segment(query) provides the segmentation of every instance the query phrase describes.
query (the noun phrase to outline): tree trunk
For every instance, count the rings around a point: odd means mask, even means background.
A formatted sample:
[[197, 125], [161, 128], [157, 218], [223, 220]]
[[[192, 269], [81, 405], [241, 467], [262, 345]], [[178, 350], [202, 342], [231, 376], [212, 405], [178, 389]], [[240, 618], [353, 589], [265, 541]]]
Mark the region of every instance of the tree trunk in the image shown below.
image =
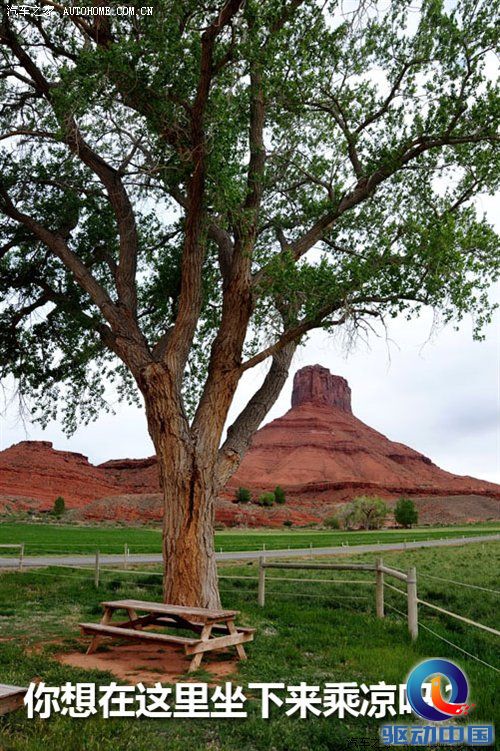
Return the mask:
[[149, 429], [156, 451], [158, 463], [160, 485], [164, 501], [163, 532], [164, 582], [163, 592], [164, 601], [172, 604], [214, 608], [220, 606], [213, 536], [214, 500], [214, 484], [213, 479], [215, 459], [198, 448], [182, 406], [180, 394], [166, 366], [156, 363], [147, 367], [141, 375], [141, 390], [144, 396]]
[[173, 470], [171, 456], [164, 456], [163, 451], [157, 451], [160, 480], [164, 501], [163, 534], [164, 584], [163, 589], [164, 601], [175, 604], [214, 608], [220, 606], [213, 536], [214, 500], [211, 482], [200, 469], [198, 459], [194, 455]]

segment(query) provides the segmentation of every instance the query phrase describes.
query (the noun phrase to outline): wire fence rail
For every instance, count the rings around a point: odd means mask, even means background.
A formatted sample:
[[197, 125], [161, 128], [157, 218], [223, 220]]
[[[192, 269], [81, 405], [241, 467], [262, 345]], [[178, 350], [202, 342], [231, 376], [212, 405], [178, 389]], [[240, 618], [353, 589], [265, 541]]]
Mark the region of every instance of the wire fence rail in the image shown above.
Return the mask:
[[[375, 588], [375, 607], [377, 617], [384, 618], [384, 576], [390, 576], [404, 582], [406, 586], [406, 592], [399, 590], [407, 596], [407, 619], [408, 629], [412, 640], [416, 639], [418, 635], [417, 586], [416, 568], [411, 566], [406, 573], [384, 565], [382, 558], [377, 558], [376, 563], [357, 563], [351, 562], [312, 564], [302, 563], [287, 563], [269, 562], [262, 556], [259, 560], [258, 598], [258, 605], [264, 608], [266, 600], [266, 570], [271, 569], [283, 570], [332, 571], [362, 571], [375, 573], [375, 582], [370, 582]], [[357, 580], [349, 580], [353, 583], [358, 584]], [[369, 583], [363, 579], [363, 585]]]
[[[375, 564], [368, 564], [370, 570], [375, 571], [376, 579], [375, 583], [376, 599], [375, 604], [377, 617], [385, 618], [385, 608], [388, 608], [407, 620], [409, 633], [413, 641], [417, 638], [419, 627], [473, 660], [480, 663], [498, 673], [500, 669], [457, 644], [423, 623], [418, 611], [418, 605], [426, 607], [498, 637], [500, 632], [491, 627], [431, 603], [417, 596], [417, 573], [415, 568], [410, 569], [405, 573], [384, 565], [380, 557]], [[314, 565], [267, 563], [261, 558], [259, 569], [259, 603], [263, 608], [265, 604], [266, 590], [266, 568], [304, 568], [311, 570]], [[384, 591], [386, 587], [407, 599], [407, 607], [405, 612], [386, 600]], [[349, 570], [359, 570], [360, 564], [324, 564], [317, 567], [323, 570], [330, 568]], [[393, 585], [386, 580], [387, 575], [406, 583], [406, 590]], [[463, 582], [452, 582], [475, 589], [483, 589], [494, 594], [498, 594], [497, 590], [482, 588]], [[429, 577], [447, 583], [451, 581], [444, 577]], [[365, 563], [364, 570], [368, 570]], [[322, 579], [316, 581], [326, 581]]]
[[[405, 572], [385, 565], [381, 557], [373, 563], [344, 562], [340, 563], [305, 563], [272, 562], [261, 556], [257, 575], [235, 574], [219, 574], [219, 580], [254, 582], [257, 586], [257, 601], [262, 608], [269, 597], [285, 597], [328, 601], [339, 600], [346, 604], [370, 601], [368, 595], [322, 594], [298, 592], [296, 587], [291, 591], [269, 589], [267, 585], [272, 582], [299, 583], [330, 585], [357, 585], [375, 588], [375, 610], [377, 618], [385, 618], [387, 608], [405, 619], [412, 640], [417, 639], [419, 627], [474, 660], [499, 673], [498, 668], [462, 647], [426, 625], [419, 616], [419, 606], [429, 609], [498, 637], [500, 632], [496, 629], [434, 604], [417, 596], [417, 572], [414, 566]], [[135, 577], [136, 581], [130, 580], [130, 584], [158, 592], [162, 584], [163, 573], [129, 568], [124, 549], [124, 568], [102, 567], [99, 554], [96, 550], [93, 571], [82, 565], [62, 565], [57, 568], [73, 572], [71, 579], [89, 582], [89, 573], [93, 575], [93, 583], [96, 589], [101, 585], [101, 575]], [[352, 571], [375, 574], [374, 580], [370, 579], [279, 576], [268, 575], [267, 569], [289, 571], [324, 572], [333, 571]], [[422, 573], [422, 578], [451, 583], [499, 595], [498, 590]], [[386, 588], [407, 600], [405, 612], [386, 599]], [[61, 574], [37, 569], [29, 571], [30, 575], [60, 579]], [[404, 588], [391, 584], [386, 578], [392, 578], [405, 584]], [[235, 594], [235, 590], [220, 588], [221, 593]], [[151, 577], [151, 584], [142, 580]]]
[[[400, 614], [407, 620], [408, 630], [412, 640], [417, 640], [419, 625], [460, 650], [470, 655], [467, 651], [433, 631], [419, 620], [419, 605], [432, 610], [498, 637], [500, 633], [497, 629], [441, 607], [417, 596], [417, 572], [415, 567], [409, 568], [406, 573], [384, 565], [382, 558], [378, 558], [374, 564], [349, 563], [321, 564], [285, 563], [268, 562], [263, 557], [259, 561], [259, 575], [258, 602], [261, 607], [265, 606], [266, 599], [266, 569], [309, 570], [316, 570], [320, 571], [333, 570], [371, 571], [375, 572], [375, 582], [362, 581], [363, 584], [371, 584], [375, 586], [375, 610], [378, 618], [384, 618], [386, 607]], [[406, 598], [406, 613], [385, 600], [385, 588], [387, 588]], [[386, 580], [387, 576], [406, 583], [406, 588], [397, 587]], [[470, 656], [498, 671], [496, 667], [475, 656]], [[342, 580], [353, 584], [362, 583], [359, 580]], [[487, 588], [480, 588], [498, 595], [498, 591]], [[446, 583], [451, 580], [432, 576], [433, 579], [439, 579]], [[465, 582], [455, 582], [464, 586], [470, 586]], [[277, 594], [269, 590], [267, 594]], [[273, 577], [267, 577], [268, 582]], [[312, 581], [327, 581], [322, 579]]]
[[425, 574], [420, 574], [420, 576], [427, 579], [431, 579], [464, 587], [483, 591], [495, 594], [496, 596], [500, 595], [500, 590], [496, 589], [489, 588], [465, 582], [460, 581], [453, 579], [446, 578], [424, 573]]

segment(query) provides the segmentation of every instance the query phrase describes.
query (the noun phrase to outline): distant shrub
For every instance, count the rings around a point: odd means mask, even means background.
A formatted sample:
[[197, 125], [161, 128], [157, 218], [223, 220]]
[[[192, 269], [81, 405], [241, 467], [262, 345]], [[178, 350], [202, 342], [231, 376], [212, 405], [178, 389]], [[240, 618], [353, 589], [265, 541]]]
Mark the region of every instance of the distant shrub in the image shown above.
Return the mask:
[[324, 521], [324, 526], [330, 529], [340, 529], [341, 527], [341, 522], [338, 516], [333, 516], [326, 518]]
[[287, 527], [289, 528], [293, 526], [293, 521], [289, 519], [287, 519], [283, 522], [283, 526]]
[[66, 509], [65, 505], [65, 501], [62, 496], [58, 496], [54, 502], [53, 509], [53, 513], [58, 519], [64, 514]]
[[412, 525], [418, 523], [418, 512], [413, 501], [408, 498], [401, 497], [397, 502], [394, 511], [395, 522], [406, 528], [411, 528]]
[[235, 495], [235, 499], [237, 503], [241, 503], [243, 504], [250, 503], [252, 499], [251, 497], [251, 493], [249, 489], [243, 487], [239, 487], [236, 491]]
[[260, 495], [258, 501], [257, 501], [260, 506], [267, 507], [274, 505], [275, 501], [275, 494], [272, 492], [265, 492]]
[[275, 489], [274, 492], [275, 502], [278, 504], [284, 504], [286, 501], [286, 497], [285, 492], [282, 487], [278, 485]]
[[364, 529], [368, 530], [379, 529], [382, 527], [389, 512], [387, 505], [381, 498], [377, 497], [360, 496], [342, 507], [339, 516], [345, 529]]

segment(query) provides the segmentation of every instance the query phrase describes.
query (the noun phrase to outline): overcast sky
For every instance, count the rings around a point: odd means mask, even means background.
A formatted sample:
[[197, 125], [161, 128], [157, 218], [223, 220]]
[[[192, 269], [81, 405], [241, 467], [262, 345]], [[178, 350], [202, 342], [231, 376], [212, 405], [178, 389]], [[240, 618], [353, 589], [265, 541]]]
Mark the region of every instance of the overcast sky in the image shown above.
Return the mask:
[[[486, 341], [473, 342], [471, 321], [464, 322], [458, 333], [448, 326], [429, 337], [432, 329], [432, 315], [429, 310], [424, 316], [411, 322], [396, 319], [389, 328], [390, 341], [372, 336], [368, 346], [360, 343], [354, 352], [346, 353], [338, 341], [317, 332], [295, 358], [293, 371], [305, 365], [318, 363], [347, 378], [352, 390], [353, 410], [357, 417], [394, 440], [400, 441], [422, 452], [443, 468], [453, 472], [500, 482], [500, 316], [496, 314], [494, 323], [488, 328]], [[111, 458], [148, 456], [153, 452], [142, 410], [119, 406], [116, 415], [104, 415], [95, 423], [81, 428], [69, 440], [54, 423], [44, 431], [38, 426], [23, 425], [12, 408], [1, 422], [0, 445], [2, 449], [23, 439], [53, 441], [55, 448], [81, 452], [96, 464]], [[255, 388], [255, 376], [264, 377], [266, 367], [262, 366], [253, 374], [248, 374], [240, 388], [232, 411], [233, 417]], [[268, 419], [281, 415], [289, 408], [292, 384], [291, 376]]]
[[[432, 330], [432, 312], [427, 310], [422, 317], [409, 322], [403, 319], [393, 320], [388, 331], [390, 341], [372, 336], [367, 345], [361, 344], [347, 355], [340, 342], [317, 331], [296, 356], [290, 377], [279, 399], [266, 421], [279, 416], [289, 409], [293, 374], [301, 366], [317, 363], [346, 378], [351, 386], [353, 409], [356, 416], [391, 439], [404, 443], [426, 455], [444, 469], [459, 474], [465, 474], [500, 483], [500, 315], [496, 315], [493, 323], [486, 329], [486, 341], [473, 342], [471, 319], [465, 320], [457, 333], [451, 326], [437, 331]], [[118, 405], [116, 416], [104, 415], [95, 423], [81, 427], [69, 440], [54, 423], [44, 431], [38, 426], [23, 425], [12, 406], [0, 420], [0, 449], [22, 440], [51, 440], [56, 448], [84, 453], [94, 464], [114, 458], [149, 456], [153, 453], [142, 410]], [[231, 414], [233, 418], [255, 389], [256, 379], [264, 377], [267, 366], [263, 365], [247, 374], [240, 385]], [[483, 199], [483, 206], [491, 217], [494, 209], [494, 201]], [[492, 298], [500, 301], [500, 285], [492, 291]]]

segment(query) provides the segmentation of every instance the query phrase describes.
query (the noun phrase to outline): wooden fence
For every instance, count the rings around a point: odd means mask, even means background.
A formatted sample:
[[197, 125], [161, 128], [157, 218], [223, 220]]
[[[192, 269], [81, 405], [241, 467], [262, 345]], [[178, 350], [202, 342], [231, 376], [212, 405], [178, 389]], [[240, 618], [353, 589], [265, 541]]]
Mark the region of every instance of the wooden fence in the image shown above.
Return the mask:
[[[412, 641], [418, 638], [418, 604], [500, 637], [500, 631], [448, 610], [427, 601], [419, 598], [417, 594], [417, 572], [415, 567], [408, 568], [407, 573], [384, 565], [382, 558], [378, 558], [375, 563], [340, 563], [324, 564], [284, 563], [268, 562], [262, 556], [259, 560], [258, 593], [258, 603], [261, 607], [265, 607], [266, 593], [266, 569], [296, 570], [332, 570], [373, 571], [375, 575], [375, 605], [376, 617], [385, 618], [385, 600], [384, 591], [386, 587], [406, 597], [407, 603], [406, 611], [408, 628]], [[299, 581], [321, 583], [331, 582], [349, 584], [367, 584], [367, 580], [346, 580], [300, 579]], [[387, 576], [406, 583], [405, 590], [386, 581]], [[271, 581], [294, 581], [288, 578], [271, 577]], [[466, 583], [457, 582], [456, 583], [467, 587]], [[496, 590], [487, 590], [497, 594]]]
[[[262, 555], [259, 559], [258, 577], [239, 575], [221, 575], [219, 579], [251, 579], [258, 582], [258, 604], [264, 608], [266, 597], [266, 581], [288, 581], [361, 585], [370, 585], [375, 587], [375, 611], [377, 617], [384, 618], [386, 606], [403, 615], [403, 613], [389, 603], [385, 603], [385, 587], [394, 591], [407, 599], [406, 614], [408, 628], [412, 641], [418, 637], [419, 621], [419, 605], [430, 609], [499, 637], [500, 631], [422, 599], [417, 596], [417, 572], [415, 567], [408, 568], [406, 573], [385, 565], [382, 558], [378, 558], [375, 563], [286, 563], [270, 562]], [[266, 577], [266, 569], [299, 570], [318, 570], [371, 571], [375, 573], [374, 581], [363, 579], [292, 579], [288, 577]], [[131, 558], [129, 546], [125, 543], [123, 555], [123, 569], [102, 568], [102, 559], [99, 551], [95, 552], [94, 567], [94, 587], [99, 588], [101, 573], [128, 574], [135, 575], [139, 573], [153, 577], [162, 577], [161, 573], [137, 571]], [[500, 595], [500, 590], [492, 589], [422, 573], [423, 578], [437, 579], [458, 586], [469, 587]], [[18, 549], [18, 570], [23, 572], [23, 564], [25, 545], [21, 544], [0, 544], [0, 549]], [[85, 567], [59, 564], [62, 569], [85, 570]], [[387, 577], [403, 582], [406, 586], [402, 588], [388, 582]], [[460, 649], [471, 657], [489, 666], [494, 667], [462, 649]], [[422, 627], [445, 641], [443, 637], [433, 631], [422, 623]], [[454, 643], [448, 642], [459, 649]], [[128, 569], [132, 563], [132, 570]]]
[[[266, 591], [266, 569], [295, 570], [314, 570], [318, 571], [333, 570], [364, 571], [373, 571], [375, 575], [375, 604], [377, 617], [385, 618], [384, 595], [384, 587], [388, 586], [406, 595], [407, 601], [407, 615], [408, 629], [411, 637], [414, 641], [418, 635], [418, 608], [416, 567], [408, 568], [407, 573], [385, 566], [379, 557], [375, 563], [342, 563], [316, 564], [267, 562], [263, 556], [259, 560], [258, 597], [258, 603], [261, 607], [265, 607]], [[406, 583], [406, 592], [385, 582], [384, 576], [389, 576]], [[356, 584], [367, 584], [366, 580], [339, 580], [343, 583]], [[290, 581], [289, 578], [272, 577], [272, 581]], [[327, 582], [330, 580], [314, 580], [301, 579], [301, 581]]]

